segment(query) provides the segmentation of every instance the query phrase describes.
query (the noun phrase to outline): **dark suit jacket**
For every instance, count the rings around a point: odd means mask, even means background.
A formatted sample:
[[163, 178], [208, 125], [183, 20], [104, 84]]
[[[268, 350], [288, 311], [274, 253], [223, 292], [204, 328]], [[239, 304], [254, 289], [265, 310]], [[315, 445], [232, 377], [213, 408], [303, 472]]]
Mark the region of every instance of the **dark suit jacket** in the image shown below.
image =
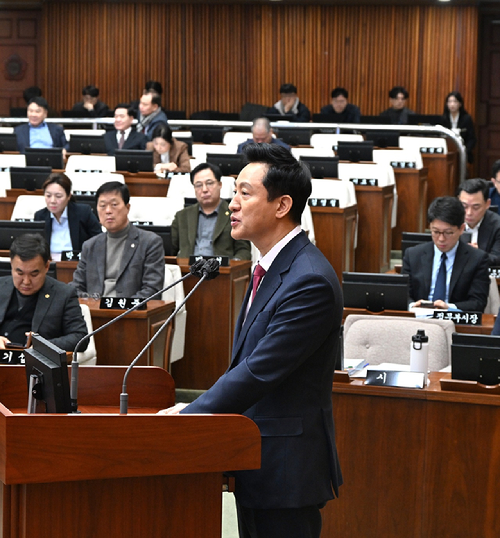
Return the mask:
[[[84, 242], [91, 237], [100, 234], [102, 230], [100, 223], [88, 205], [73, 202], [69, 202], [68, 206], [68, 219], [72, 248], [75, 250], [81, 250]], [[52, 229], [52, 219], [50, 211], [46, 208], [36, 211], [34, 218], [35, 221], [45, 220], [45, 236], [50, 245]]]
[[[48, 128], [53, 141], [53, 147], [69, 149], [69, 145], [64, 134], [64, 130], [60, 125], [52, 123], [47, 123]], [[24, 154], [27, 147], [30, 147], [30, 138], [29, 123], [25, 123], [17, 126], [14, 130], [16, 135], [19, 152]]]
[[[132, 149], [145, 150], [146, 146], [146, 139], [143, 133], [139, 133], [132, 129], [128, 137], [125, 141], [122, 149]], [[113, 156], [118, 148], [117, 134], [117, 130], [113, 129], [105, 133], [104, 138], [106, 146], [107, 154]]]
[[[298, 109], [296, 114], [289, 112], [283, 115], [283, 118], [292, 122], [310, 122], [311, 118], [311, 115], [308, 107], [299, 101]], [[267, 109], [267, 114], [281, 114], [279, 110], [273, 106]]]
[[478, 232], [478, 247], [488, 254], [489, 262], [490, 266], [500, 266], [500, 217], [498, 214], [488, 210], [485, 215]]
[[405, 107], [402, 109], [397, 110], [391, 107], [380, 113], [380, 116], [389, 118], [392, 124], [402, 124], [406, 125], [408, 122], [408, 116], [415, 113], [415, 112]]
[[335, 357], [339, 341], [343, 299], [338, 280], [331, 266], [320, 251], [308, 241], [303, 231], [284, 247], [271, 265], [243, 322], [251, 286], [247, 292], [235, 330], [231, 365], [224, 375], [206, 392], [181, 412], [184, 413], [242, 413], [256, 422], [262, 435], [262, 469], [236, 472], [236, 494], [239, 504], [251, 508], [293, 508], [319, 504], [333, 498], [332, 488], [336, 492], [342, 481], [337, 455], [332, 411], [331, 390]]
[[359, 107], [350, 103], [349, 102], [342, 113], [336, 113], [332, 105], [327, 105], [321, 108], [321, 114], [327, 114], [332, 116], [332, 122], [347, 123], [360, 123], [360, 117], [361, 115]]
[[[74, 288], [47, 276], [44, 285], [39, 292], [31, 329], [50, 341], [57, 346], [66, 351], [73, 351], [75, 346], [88, 332]], [[0, 323], [3, 322], [14, 288], [12, 276], [0, 277]], [[81, 351], [85, 350], [88, 344], [82, 347]]]
[[[243, 240], [234, 240], [231, 235], [230, 213], [227, 201], [221, 200], [219, 210], [212, 240], [215, 255], [224, 256], [246, 260], [251, 260], [251, 251], [250, 242]], [[186, 258], [194, 254], [197, 231], [199, 212], [199, 204], [195, 204], [177, 212], [174, 218], [171, 229], [172, 251], [179, 257]]]
[[72, 111], [83, 113], [90, 117], [104, 117], [109, 116], [110, 112], [109, 108], [106, 104], [99, 100], [98, 100], [94, 107], [92, 111], [90, 111], [83, 106], [83, 101], [75, 104], [72, 108]]
[[[486, 253], [459, 240], [450, 282], [449, 302], [455, 304], [460, 309], [466, 311], [478, 311], [483, 312], [487, 302], [489, 291], [488, 257]], [[402, 273], [410, 275], [410, 297], [414, 302], [423, 299], [427, 300], [431, 287], [434, 246], [432, 241], [407, 249], [404, 256]]]
[[[457, 128], [460, 129], [460, 134], [463, 139], [467, 152], [468, 160], [469, 164], [473, 162], [473, 155], [472, 151], [476, 144], [477, 140], [475, 133], [474, 123], [471, 116], [467, 113], [463, 113], [461, 112], [458, 119]], [[444, 121], [443, 126], [451, 129], [451, 123], [450, 119], [449, 114], [444, 115]]]
[[[154, 233], [140, 229], [134, 225], [130, 225], [129, 233], [126, 240], [116, 285], [116, 296], [121, 297], [136, 297], [145, 298], [164, 288], [165, 264], [163, 242], [160, 236]], [[75, 271], [71, 285], [75, 286], [80, 292], [103, 295], [105, 275], [107, 232], [88, 239], [83, 245], [81, 258]]]

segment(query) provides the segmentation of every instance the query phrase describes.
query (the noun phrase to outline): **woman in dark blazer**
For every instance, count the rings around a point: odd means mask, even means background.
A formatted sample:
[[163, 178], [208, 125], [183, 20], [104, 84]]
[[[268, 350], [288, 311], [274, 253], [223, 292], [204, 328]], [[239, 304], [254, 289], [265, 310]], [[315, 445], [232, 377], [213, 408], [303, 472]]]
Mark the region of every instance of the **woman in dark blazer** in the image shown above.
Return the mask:
[[36, 212], [34, 217], [36, 221], [45, 221], [45, 232], [46, 238], [50, 245], [52, 259], [57, 261], [61, 259], [61, 252], [67, 250], [81, 250], [84, 241], [102, 232], [101, 225], [89, 206], [85, 204], [76, 203], [71, 195], [72, 184], [70, 179], [63, 173], [52, 173], [43, 184], [44, 195], [47, 207]]
[[[190, 158], [187, 144], [172, 137], [172, 131], [168, 125], [160, 124], [153, 130], [152, 141], [147, 143], [146, 149], [150, 151], [153, 150], [153, 165], [156, 172], [161, 172], [188, 173], [191, 171]], [[164, 156], [168, 156], [167, 160]]]
[[451, 129], [458, 129], [464, 142], [467, 152], [468, 163], [473, 163], [473, 155], [472, 151], [476, 144], [477, 139], [476, 138], [473, 121], [471, 117], [465, 109], [462, 95], [456, 91], [452, 91], [446, 96], [443, 115], [445, 120], [444, 126]]

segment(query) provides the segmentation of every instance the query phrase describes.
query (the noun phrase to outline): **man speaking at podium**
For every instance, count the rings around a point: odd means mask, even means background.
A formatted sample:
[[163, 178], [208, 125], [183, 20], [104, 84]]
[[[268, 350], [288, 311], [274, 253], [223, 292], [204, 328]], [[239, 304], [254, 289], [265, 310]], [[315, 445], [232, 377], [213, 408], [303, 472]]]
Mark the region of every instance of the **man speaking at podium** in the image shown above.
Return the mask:
[[335, 443], [331, 395], [335, 357], [339, 342], [343, 299], [337, 276], [328, 261], [300, 229], [301, 215], [311, 191], [310, 173], [287, 150], [276, 145], [249, 145], [245, 152], [249, 163], [237, 177], [235, 194], [230, 206], [233, 238], [251, 240], [261, 253], [235, 329], [232, 359], [229, 369], [209, 390], [188, 406], [180, 404], [162, 413], [239, 413], [251, 418], [260, 429], [262, 441], [262, 464], [260, 470], [236, 471], [235, 491], [240, 538], [319, 538], [321, 530], [321, 508], [337, 494], [342, 481]]

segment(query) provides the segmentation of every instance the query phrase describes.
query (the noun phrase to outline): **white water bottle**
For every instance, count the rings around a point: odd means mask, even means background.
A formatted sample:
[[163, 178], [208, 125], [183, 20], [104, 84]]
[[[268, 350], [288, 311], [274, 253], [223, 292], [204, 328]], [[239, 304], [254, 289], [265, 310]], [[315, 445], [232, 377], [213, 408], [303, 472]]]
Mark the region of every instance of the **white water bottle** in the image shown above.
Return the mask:
[[427, 384], [428, 374], [428, 336], [425, 335], [425, 330], [419, 329], [416, 334], [412, 336], [412, 344], [410, 356], [410, 371], [415, 372], [420, 372], [424, 373], [425, 384]]

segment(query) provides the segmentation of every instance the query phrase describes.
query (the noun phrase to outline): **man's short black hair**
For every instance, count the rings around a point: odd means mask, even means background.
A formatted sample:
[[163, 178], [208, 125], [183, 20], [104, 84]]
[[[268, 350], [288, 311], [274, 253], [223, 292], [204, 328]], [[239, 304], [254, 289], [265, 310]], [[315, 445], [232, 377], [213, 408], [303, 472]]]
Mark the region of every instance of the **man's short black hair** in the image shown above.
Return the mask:
[[83, 96], [88, 95], [94, 98], [95, 98], [99, 96], [99, 89], [96, 87], [92, 85], [86, 85], [82, 90], [82, 94]]
[[398, 98], [397, 97], [399, 93], [403, 94], [404, 98], [408, 100], [409, 95], [408, 91], [402, 86], [394, 86], [389, 92], [389, 98], [394, 99]]
[[296, 94], [297, 92], [297, 87], [290, 83], [286, 83], [281, 85], [280, 90], [279, 89], [280, 94]]
[[110, 181], [102, 184], [96, 192], [96, 204], [99, 200], [99, 197], [103, 194], [113, 192], [118, 192], [127, 206], [130, 200], [130, 194], [127, 185], [118, 181]]
[[296, 160], [288, 150], [276, 144], [257, 144], [253, 143], [246, 146], [243, 151], [247, 163], [263, 163], [268, 165], [268, 170], [262, 182], [268, 192], [268, 201], [274, 200], [283, 195], [289, 195], [293, 202], [290, 212], [291, 219], [295, 224], [300, 224], [303, 211], [312, 190], [311, 176], [308, 167], [301, 162]]
[[435, 220], [439, 220], [453, 226], [461, 227], [465, 220], [465, 210], [461, 202], [456, 197], [449, 196], [439, 197], [433, 200], [428, 209], [427, 217], [429, 224]]
[[128, 116], [135, 118], [136, 116], [135, 110], [133, 108], [132, 109], [128, 103], [119, 103], [121, 104], [117, 104], [114, 109], [114, 111], [115, 113], [117, 109], [126, 109], [127, 111]]
[[495, 178], [496, 178], [497, 173], [500, 171], [500, 160], [498, 160], [494, 162], [492, 168], [492, 177]]
[[48, 104], [46, 100], [42, 97], [34, 97], [30, 99], [28, 103], [28, 106], [33, 103], [40, 107], [45, 108], [43, 109], [48, 110]]
[[489, 182], [481, 178], [475, 178], [466, 180], [460, 184], [457, 190], [457, 197], [463, 191], [468, 194], [474, 194], [478, 192], [482, 192], [484, 200], [487, 201], [489, 197]]
[[44, 237], [39, 234], [23, 234], [14, 239], [10, 248], [10, 256], [11, 260], [17, 255], [23, 262], [31, 260], [39, 256], [41, 256], [45, 264], [50, 260], [50, 246]]
[[333, 89], [331, 93], [331, 98], [335, 98], [339, 96], [342, 96], [348, 99], [348, 92], [345, 88], [339, 87], [337, 87]]
[[190, 173], [190, 179], [192, 184], [194, 184], [194, 179], [196, 174], [206, 169], [210, 169], [213, 173], [216, 179], [220, 182], [222, 175], [221, 169], [217, 165], [210, 163], [201, 163], [193, 169]]

